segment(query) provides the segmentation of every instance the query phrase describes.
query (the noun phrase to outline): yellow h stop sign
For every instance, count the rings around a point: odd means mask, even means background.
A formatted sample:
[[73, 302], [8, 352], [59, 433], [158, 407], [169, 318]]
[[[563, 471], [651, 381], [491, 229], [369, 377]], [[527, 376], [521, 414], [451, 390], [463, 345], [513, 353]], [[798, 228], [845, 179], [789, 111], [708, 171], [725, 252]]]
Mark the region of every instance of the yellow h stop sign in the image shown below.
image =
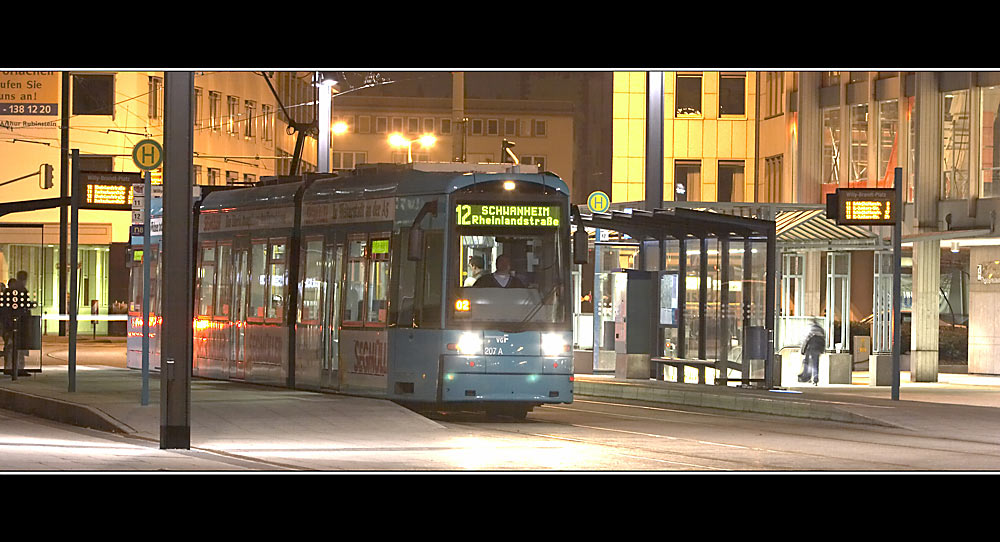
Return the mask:
[[163, 160], [163, 148], [157, 141], [150, 139], [144, 139], [135, 145], [132, 154], [133, 161], [139, 169], [147, 171], [155, 169], [159, 167]]

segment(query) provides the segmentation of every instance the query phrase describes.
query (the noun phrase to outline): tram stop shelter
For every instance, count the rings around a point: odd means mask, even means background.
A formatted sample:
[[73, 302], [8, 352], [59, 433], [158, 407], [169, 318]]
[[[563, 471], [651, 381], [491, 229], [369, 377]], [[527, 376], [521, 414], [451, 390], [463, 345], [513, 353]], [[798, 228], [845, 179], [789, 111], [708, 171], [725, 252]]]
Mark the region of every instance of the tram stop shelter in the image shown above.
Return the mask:
[[[652, 377], [692, 381], [696, 370], [701, 383], [710, 372], [718, 385], [736, 381], [774, 387], [791, 384], [799, 365], [798, 346], [813, 319], [825, 327], [828, 353], [821, 358], [821, 371], [828, 369], [820, 383], [850, 383], [852, 363], [891, 352], [892, 288], [892, 246], [875, 227], [843, 226], [828, 218], [822, 205], [773, 203], [663, 202], [665, 208], [650, 212], [632, 209], [642, 202], [613, 204], [611, 213], [580, 214], [578, 225], [620, 231], [640, 248], [635, 268], [654, 274], [659, 290], [651, 292], [649, 363]], [[852, 294], [852, 285], [859, 280], [851, 275], [852, 257], [861, 251], [873, 254], [871, 337], [861, 358], [851, 351], [850, 310], [852, 295], [868, 295], [859, 290]], [[630, 315], [616, 298], [615, 344], [616, 372], [624, 351], [630, 349], [627, 320]], [[614, 280], [636, 281], [641, 272], [623, 269]], [[682, 370], [693, 372], [687, 380], [678, 373]], [[623, 344], [619, 327], [626, 331]]]
[[620, 270], [614, 278], [624, 286], [615, 290], [617, 299], [601, 301], [615, 303], [615, 376], [685, 381], [687, 372], [697, 372], [699, 384], [712, 377], [717, 385], [737, 381], [746, 386], [772, 387], [776, 384], [774, 334], [776, 299], [775, 287], [777, 238], [775, 222], [702, 210], [677, 208], [584, 214], [576, 211], [573, 218], [575, 226], [622, 232], [640, 245], [637, 269]]

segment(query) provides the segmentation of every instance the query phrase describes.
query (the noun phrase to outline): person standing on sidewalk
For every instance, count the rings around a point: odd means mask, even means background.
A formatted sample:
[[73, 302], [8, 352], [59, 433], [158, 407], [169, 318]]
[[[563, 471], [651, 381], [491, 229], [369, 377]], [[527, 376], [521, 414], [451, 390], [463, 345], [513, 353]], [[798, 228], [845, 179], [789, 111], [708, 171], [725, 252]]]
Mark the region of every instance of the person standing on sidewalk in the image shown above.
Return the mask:
[[[22, 327], [27, 325], [27, 310], [20, 310], [16, 316], [14, 310], [10, 308], [4, 308], [4, 314], [0, 318], [3, 322], [4, 356], [4, 374], [12, 374], [12, 368], [16, 366], [19, 376], [31, 376], [24, 369], [26, 350], [19, 347], [15, 353], [15, 340], [14, 317], [17, 316], [19, 320], [17, 332], [19, 341], [24, 335]], [[10, 279], [6, 292], [23, 293], [28, 293], [27, 285], [28, 273], [22, 270], [18, 272], [15, 279]]]
[[813, 319], [809, 330], [802, 344], [800, 351], [803, 356], [803, 366], [802, 371], [798, 376], [799, 382], [810, 382], [815, 385], [818, 385], [819, 375], [818, 366], [820, 354], [824, 353], [826, 344], [825, 333], [817, 319]]

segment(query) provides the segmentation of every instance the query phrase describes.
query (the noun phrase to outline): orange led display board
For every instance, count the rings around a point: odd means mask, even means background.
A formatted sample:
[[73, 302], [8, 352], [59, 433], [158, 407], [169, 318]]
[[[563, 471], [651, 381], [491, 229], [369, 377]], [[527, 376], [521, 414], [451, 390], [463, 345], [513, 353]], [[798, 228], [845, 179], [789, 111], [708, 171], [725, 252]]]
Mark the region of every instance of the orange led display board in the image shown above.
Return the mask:
[[838, 189], [834, 196], [836, 201], [832, 218], [840, 225], [893, 225], [897, 223], [899, 211], [896, 207], [896, 195], [894, 189]]

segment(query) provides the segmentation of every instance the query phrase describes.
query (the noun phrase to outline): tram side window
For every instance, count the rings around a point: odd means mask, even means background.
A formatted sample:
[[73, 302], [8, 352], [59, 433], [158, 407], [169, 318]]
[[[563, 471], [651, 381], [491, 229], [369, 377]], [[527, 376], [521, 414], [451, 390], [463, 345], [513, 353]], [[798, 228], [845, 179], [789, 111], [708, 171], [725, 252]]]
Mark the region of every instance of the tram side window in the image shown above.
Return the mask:
[[266, 240], [253, 240], [251, 250], [250, 275], [250, 307], [248, 315], [249, 319], [261, 319], [265, 318], [266, 302], [267, 266], [267, 250], [268, 246]]
[[215, 259], [216, 255], [216, 248], [214, 243], [201, 246], [200, 263], [198, 269], [198, 282], [197, 286], [198, 298], [198, 316], [213, 316], [214, 312], [214, 306], [213, 306], [215, 290], [216, 263]]
[[353, 236], [349, 239], [347, 269], [347, 275], [345, 280], [343, 321], [345, 325], [349, 324], [360, 325], [363, 321], [366, 240], [364, 236], [359, 237]]
[[387, 318], [387, 309], [389, 270], [389, 238], [372, 239], [369, 245], [370, 263], [369, 270], [367, 300], [368, 311], [366, 323], [370, 324], [385, 325]]
[[306, 240], [302, 263], [304, 271], [303, 285], [301, 284], [302, 298], [298, 321], [317, 324], [321, 316], [321, 309], [323, 305], [324, 285], [323, 238]]
[[232, 262], [232, 246], [229, 244], [220, 244], [218, 248], [217, 275], [218, 275], [217, 296], [217, 301], [215, 307], [215, 314], [217, 317], [228, 318], [230, 315], [230, 305], [232, 293], [232, 281], [233, 277]]
[[285, 294], [286, 244], [286, 239], [272, 239], [269, 254], [269, 276], [268, 301], [266, 315], [267, 319], [280, 319], [284, 317]]

